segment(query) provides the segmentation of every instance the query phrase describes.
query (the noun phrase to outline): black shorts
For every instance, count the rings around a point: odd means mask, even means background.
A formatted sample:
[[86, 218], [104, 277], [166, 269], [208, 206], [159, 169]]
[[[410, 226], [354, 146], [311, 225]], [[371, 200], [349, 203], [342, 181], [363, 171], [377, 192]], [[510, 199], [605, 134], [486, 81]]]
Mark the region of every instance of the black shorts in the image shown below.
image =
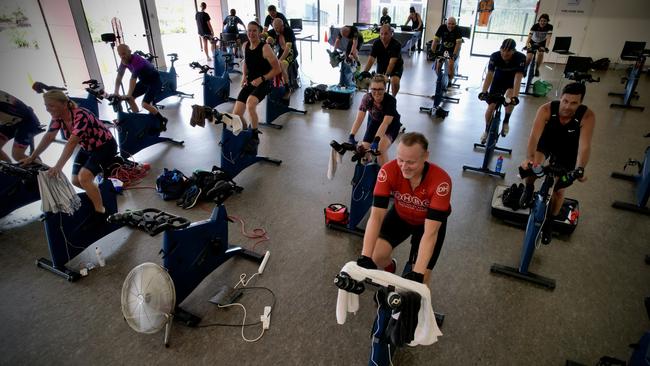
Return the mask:
[[270, 81], [265, 81], [256, 87], [249, 84], [246, 84], [241, 90], [236, 100], [245, 104], [247, 100], [250, 95], [255, 96], [261, 102], [270, 91]]
[[[379, 128], [382, 122], [372, 124], [369, 117], [368, 118], [367, 127], [363, 139], [364, 142], [372, 143], [374, 139]], [[398, 136], [401, 125], [399, 118], [394, 118], [390, 125], [388, 127], [385, 133], [390, 139], [391, 137], [391, 142], [394, 142]]]
[[90, 152], [80, 148], [75, 157], [72, 169], [72, 175], [78, 175], [82, 167], [87, 169], [95, 176], [109, 167], [117, 153], [117, 145], [115, 139], [111, 139], [98, 148]]
[[9, 140], [14, 139], [14, 145], [22, 147], [26, 147], [33, 143], [33, 137], [42, 131], [39, 120], [31, 110], [29, 117], [23, 117], [23, 120], [19, 123], [12, 125], [0, 125], [0, 141], [4, 140], [8, 141]]
[[[379, 237], [385, 240], [394, 248], [411, 236], [411, 248], [409, 260], [414, 266], [417, 255], [421, 239], [424, 232], [424, 224], [415, 226], [409, 224], [400, 218], [393, 205], [388, 210], [381, 227]], [[438, 232], [437, 239], [432, 256], [426, 268], [432, 271], [439, 257], [446, 233], [446, 221], [444, 221], [440, 227]]]
[[556, 165], [569, 171], [574, 169], [577, 161], [578, 149], [576, 146], [560, 146], [552, 143], [554, 140], [550, 133], [543, 133], [539, 140], [536, 150], [539, 152], [543, 153], [546, 159], [550, 159]]
[[[403, 60], [402, 62], [398, 62], [393, 69], [392, 73], [391, 73], [390, 77], [397, 76], [395, 77], [401, 78], [403, 74], [404, 67], [403, 66]], [[387, 68], [382, 71], [379, 71], [379, 68], [377, 71], [378, 74], [384, 74], [385, 76]]]
[[162, 84], [159, 73], [157, 72], [146, 79], [142, 79], [137, 82], [132, 95], [135, 99], [136, 98], [144, 94], [143, 102], [149, 103], [150, 104], [154, 102], [155, 98], [160, 92], [162, 88]]
[[514, 83], [514, 79], [512, 80], [505, 80], [501, 78], [494, 78], [491, 84], [489, 91], [490, 94], [496, 94], [505, 95], [506, 91], [509, 89], [513, 88]]

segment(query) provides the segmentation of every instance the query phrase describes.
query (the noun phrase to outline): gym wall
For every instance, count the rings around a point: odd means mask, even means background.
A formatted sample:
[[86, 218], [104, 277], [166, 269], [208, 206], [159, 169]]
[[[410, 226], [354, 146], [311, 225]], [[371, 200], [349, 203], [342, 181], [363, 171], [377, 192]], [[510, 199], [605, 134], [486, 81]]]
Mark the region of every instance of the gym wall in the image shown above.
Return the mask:
[[[607, 57], [614, 62], [618, 60], [625, 41], [647, 41], [650, 48], [650, 14], [647, 9], [648, 0], [625, 0], [621, 1], [601, 0], [584, 0], [575, 5], [576, 1], [568, 0], [542, 0], [540, 6], [540, 13], [548, 13], [551, 19], [551, 23], [554, 27], [554, 36], [572, 36], [571, 51], [582, 56], [588, 56], [596, 59]], [[561, 63], [565, 62], [566, 57], [560, 57], [556, 60]], [[553, 62], [556, 57], [551, 54], [549, 61]]]

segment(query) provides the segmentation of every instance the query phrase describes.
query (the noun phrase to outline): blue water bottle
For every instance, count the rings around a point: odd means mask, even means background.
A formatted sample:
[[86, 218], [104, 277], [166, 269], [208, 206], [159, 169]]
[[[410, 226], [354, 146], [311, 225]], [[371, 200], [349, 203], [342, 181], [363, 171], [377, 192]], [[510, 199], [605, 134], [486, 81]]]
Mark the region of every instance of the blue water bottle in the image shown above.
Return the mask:
[[496, 173], [500, 173], [502, 169], [503, 161], [503, 156], [500, 155], [497, 160], [496, 164], [496, 168], [495, 169]]

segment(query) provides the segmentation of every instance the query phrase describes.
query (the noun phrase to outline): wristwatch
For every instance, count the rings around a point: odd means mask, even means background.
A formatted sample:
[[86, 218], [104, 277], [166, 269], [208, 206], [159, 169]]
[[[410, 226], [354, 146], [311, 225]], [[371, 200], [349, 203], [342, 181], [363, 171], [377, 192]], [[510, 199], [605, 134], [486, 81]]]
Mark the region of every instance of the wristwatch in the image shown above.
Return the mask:
[[266, 79], [264, 75], [261, 75], [262, 82], [266, 81]]

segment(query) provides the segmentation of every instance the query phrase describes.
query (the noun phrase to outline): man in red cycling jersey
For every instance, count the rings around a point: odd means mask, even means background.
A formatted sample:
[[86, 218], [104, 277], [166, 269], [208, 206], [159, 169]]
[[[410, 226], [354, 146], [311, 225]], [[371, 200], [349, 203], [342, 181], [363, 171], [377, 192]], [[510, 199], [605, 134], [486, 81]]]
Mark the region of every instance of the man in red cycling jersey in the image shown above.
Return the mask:
[[[405, 278], [422, 283], [428, 282], [432, 270], [440, 254], [446, 231], [446, 222], [451, 210], [450, 200], [452, 187], [449, 175], [440, 167], [428, 161], [428, 141], [422, 134], [415, 132], [403, 134], [397, 149], [397, 158], [383, 165], [378, 174], [370, 217], [365, 230], [362, 253], [357, 262], [359, 266], [369, 269], [383, 268], [394, 273], [395, 265], [391, 259], [392, 250], [410, 236], [412, 248], [409, 260], [412, 266], [411, 272], [405, 274]], [[390, 196], [394, 198], [394, 205], [388, 209]]]

